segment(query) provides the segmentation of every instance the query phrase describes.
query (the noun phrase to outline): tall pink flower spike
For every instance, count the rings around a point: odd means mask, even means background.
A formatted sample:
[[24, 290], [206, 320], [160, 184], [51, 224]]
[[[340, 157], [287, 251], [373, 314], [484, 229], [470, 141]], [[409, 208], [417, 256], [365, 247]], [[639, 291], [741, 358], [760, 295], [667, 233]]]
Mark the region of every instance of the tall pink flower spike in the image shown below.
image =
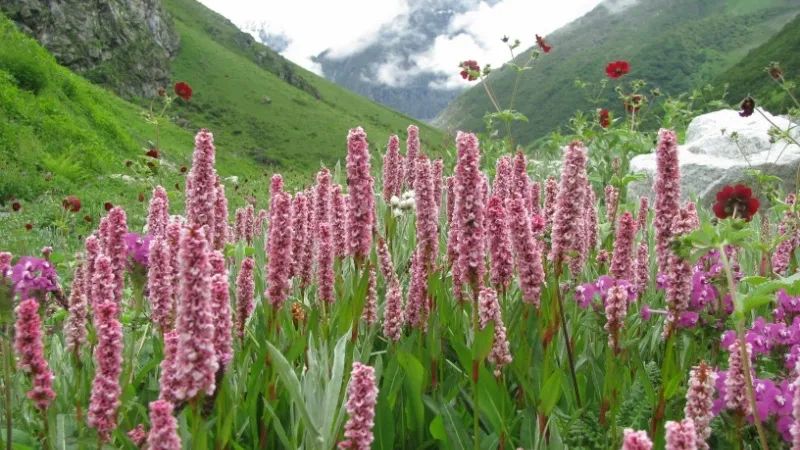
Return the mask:
[[172, 256], [167, 238], [157, 237], [150, 241], [148, 275], [148, 288], [151, 311], [151, 318], [159, 327], [162, 333], [172, 330], [175, 306], [174, 302], [173, 281], [174, 276], [172, 264]]
[[27, 394], [28, 398], [32, 400], [40, 411], [45, 411], [56, 395], [52, 388], [53, 375], [44, 356], [43, 334], [41, 324], [41, 320], [38, 312], [39, 304], [35, 299], [28, 299], [20, 302], [15, 309], [16, 317], [14, 343], [14, 351], [18, 359], [17, 367], [33, 379], [33, 387]]
[[401, 159], [399, 151], [399, 138], [395, 135], [391, 135], [387, 146], [387, 150], [384, 156], [382, 177], [383, 195], [384, 201], [388, 204], [393, 196], [398, 196], [401, 194], [402, 184]]
[[438, 233], [438, 209], [436, 205], [430, 160], [423, 155], [419, 155], [415, 167], [417, 172], [415, 176], [415, 188], [417, 217], [416, 224], [418, 253], [422, 260], [423, 267], [429, 269], [433, 267], [439, 252], [438, 247], [439, 240]]
[[705, 361], [701, 361], [699, 365], [692, 368], [686, 397], [686, 405], [684, 411], [685, 417], [694, 420], [696, 435], [696, 442], [698, 450], [709, 450], [709, 446], [707, 440], [712, 434], [710, 423], [714, 416], [713, 409], [713, 399], [716, 389], [717, 373], [711, 369]]
[[193, 155], [192, 167], [187, 178], [186, 193], [186, 217], [189, 225], [199, 228], [206, 228], [205, 234], [210, 244], [215, 242], [216, 218], [217, 175], [214, 167], [215, 163], [215, 150], [213, 142], [213, 134], [203, 127], [197, 134], [195, 138], [195, 147]]
[[656, 158], [657, 174], [654, 186], [655, 196], [655, 217], [654, 224], [656, 239], [656, 258], [660, 273], [666, 273], [668, 269], [670, 251], [669, 246], [673, 235], [672, 230], [674, 219], [680, 208], [680, 175], [677, 139], [674, 131], [663, 129], [659, 133], [659, 140], [656, 152]]
[[630, 212], [625, 212], [618, 218], [616, 229], [616, 238], [614, 244], [614, 251], [610, 270], [610, 274], [618, 280], [633, 281], [634, 277], [633, 252], [633, 247], [636, 230], [636, 222]]
[[491, 288], [485, 287], [481, 289], [479, 300], [479, 325], [481, 330], [487, 326], [489, 321], [494, 321], [494, 327], [493, 346], [487, 358], [491, 363], [495, 364], [494, 373], [495, 377], [501, 377], [503, 366], [513, 361], [510, 351], [508, 342], [496, 291]]
[[457, 242], [458, 246], [459, 268], [461, 272], [461, 281], [468, 284], [476, 284], [483, 279], [486, 270], [484, 260], [485, 250], [485, 242], [483, 225], [484, 221], [484, 205], [482, 195], [478, 195], [481, 190], [482, 177], [480, 170], [480, 152], [477, 138], [474, 134], [459, 132], [457, 139], [458, 150], [460, 157], [456, 170], [456, 205], [454, 221], [457, 222], [458, 235]]
[[666, 439], [666, 443], [665, 450], [697, 450], [695, 425], [692, 419], [687, 418], [679, 422], [669, 421], [665, 423]]
[[503, 202], [511, 196], [514, 175], [512, 161], [510, 155], [505, 155], [497, 159], [495, 177], [492, 192], [493, 195], [499, 197]]
[[406, 180], [406, 184], [409, 190], [415, 190], [415, 185], [414, 184], [416, 173], [414, 166], [416, 163], [420, 148], [419, 131], [418, 127], [414, 125], [410, 125], [407, 130], [407, 140], [406, 142], [407, 146], [405, 158], [406, 163], [404, 168]]
[[236, 330], [239, 340], [243, 339], [245, 325], [255, 307], [254, 301], [255, 287], [254, 274], [255, 260], [251, 257], [247, 257], [242, 262], [236, 281]]
[[277, 194], [276, 198], [270, 199], [273, 204], [272, 221], [268, 246], [267, 287], [266, 297], [276, 310], [281, 308], [288, 296], [291, 285], [290, 277], [291, 273], [292, 257], [291, 253], [293, 232], [291, 220], [291, 198], [289, 194], [281, 192]]
[[511, 236], [508, 222], [508, 218], [501, 198], [497, 196], [492, 196], [487, 206], [486, 219], [490, 258], [490, 277], [492, 285], [498, 290], [503, 291], [508, 288], [514, 275], [514, 268]]
[[532, 304], [538, 308], [540, 301], [542, 284], [544, 280], [544, 273], [542, 265], [542, 248], [535, 239], [531, 228], [531, 220], [528, 219], [522, 198], [517, 196], [508, 203], [512, 241], [516, 256], [520, 288], [522, 292], [523, 301]]
[[318, 295], [319, 300], [330, 304], [335, 302], [334, 279], [334, 260], [333, 239], [331, 227], [328, 222], [320, 222], [316, 234], [319, 240], [318, 261], [317, 275]]
[[631, 429], [625, 429], [623, 433], [623, 441], [622, 450], [652, 450], [653, 444], [645, 431], [635, 431]]
[[339, 444], [339, 448], [343, 449], [366, 450], [370, 449], [374, 437], [372, 431], [374, 425], [375, 409], [378, 394], [373, 367], [354, 361], [347, 393], [347, 401], [345, 405], [349, 418], [345, 426], [344, 434], [347, 439]]
[[158, 400], [150, 403], [150, 416], [151, 428], [148, 439], [149, 450], [181, 450], [182, 446], [180, 438], [177, 431], [177, 421], [173, 414], [173, 407], [171, 403], [163, 400]]
[[149, 205], [149, 211], [147, 221], [147, 234], [156, 237], [164, 236], [169, 220], [169, 213], [168, 211], [169, 203], [166, 190], [161, 186], [157, 186], [154, 190]]
[[86, 284], [84, 280], [84, 263], [80, 262], [75, 268], [73, 281], [69, 299], [69, 308], [68, 315], [65, 326], [66, 334], [66, 350], [78, 356], [82, 348], [86, 343], [87, 330], [86, 329], [86, 321], [88, 313], [87, 304], [87, 296], [84, 290]]
[[558, 189], [552, 233], [552, 256], [554, 261], [569, 261], [574, 277], [582, 271], [581, 258], [570, 257], [569, 254], [581, 254], [586, 251], [585, 218], [584, 208], [585, 204], [586, 188], [588, 184], [586, 173], [586, 148], [581, 142], [575, 141], [568, 146], [565, 152], [560, 183]]
[[359, 127], [351, 130], [348, 135], [347, 174], [349, 185], [349, 211], [347, 223], [349, 252], [359, 261], [368, 258], [372, 245], [372, 229], [375, 218], [374, 213], [373, 179], [370, 173], [370, 156], [365, 132]]

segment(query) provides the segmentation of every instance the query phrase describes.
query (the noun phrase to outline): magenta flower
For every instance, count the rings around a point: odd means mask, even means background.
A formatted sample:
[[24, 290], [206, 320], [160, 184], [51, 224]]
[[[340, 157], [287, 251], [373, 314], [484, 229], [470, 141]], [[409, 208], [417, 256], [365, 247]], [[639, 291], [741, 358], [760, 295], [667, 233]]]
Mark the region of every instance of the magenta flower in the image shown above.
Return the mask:
[[48, 260], [27, 256], [19, 258], [17, 262], [10, 270], [10, 277], [14, 292], [18, 294], [22, 300], [33, 296], [44, 300], [46, 293], [59, 290], [59, 279], [54, 267]]
[[319, 241], [317, 276], [318, 296], [319, 300], [330, 304], [335, 302], [334, 281], [334, 255], [331, 228], [329, 222], [320, 222], [318, 227], [317, 234]]
[[215, 375], [219, 366], [216, 356], [214, 342], [214, 318], [212, 306], [211, 283], [212, 268], [209, 262], [207, 241], [202, 230], [195, 227], [184, 229], [181, 236], [179, 255], [180, 267], [180, 301], [178, 305], [177, 324], [176, 329], [179, 333], [179, 341], [177, 350], [175, 376], [176, 382], [175, 397], [180, 400], [192, 400], [203, 392], [210, 396], [215, 391]]
[[[748, 416], [753, 412], [747, 396], [746, 383], [741, 347], [738, 339], [734, 339], [728, 348], [729, 354], [729, 366], [726, 379], [724, 383], [725, 389], [724, 401], [728, 408], [743, 416]], [[752, 346], [749, 342], [746, 346], [746, 353], [748, 358], [752, 358]]]
[[331, 214], [331, 172], [326, 168], [322, 168], [317, 174], [317, 184], [315, 188], [314, 203], [314, 221], [312, 230], [318, 230], [320, 223], [325, 222], [330, 224]]
[[800, 449], [800, 375], [795, 374], [795, 378], [792, 382], [793, 391], [792, 402], [792, 416], [794, 420], [790, 428], [790, 432], [792, 439], [792, 450]]
[[342, 186], [338, 184], [333, 184], [331, 192], [331, 214], [334, 249], [335, 256], [338, 258], [344, 258], [347, 254], [347, 249], [346, 210], [346, 197], [342, 192]]
[[367, 295], [362, 313], [362, 318], [367, 324], [371, 325], [377, 323], [378, 319], [377, 314], [377, 284], [376, 273], [374, 265], [370, 265], [370, 269], [369, 273]]
[[497, 160], [495, 177], [492, 191], [493, 195], [499, 197], [503, 202], [511, 196], [512, 185], [514, 178], [514, 174], [511, 157], [509, 155], [505, 155]]
[[147, 267], [149, 264], [149, 250], [152, 237], [149, 235], [140, 235], [137, 233], [127, 233], [125, 236], [125, 242], [127, 257], [128, 260], [133, 262], [134, 265], [138, 265], [142, 267]]
[[28, 299], [20, 302], [15, 311], [16, 315], [14, 339], [14, 351], [18, 358], [17, 368], [27, 374], [33, 381], [33, 387], [27, 394], [39, 410], [45, 411], [56, 395], [52, 388], [53, 375], [48, 368], [48, 364], [44, 356], [43, 336], [40, 317], [38, 312], [39, 304], [35, 299]]
[[621, 450], [652, 450], [653, 444], [645, 431], [635, 431], [631, 429], [625, 429], [623, 437], [623, 445]]
[[617, 212], [619, 200], [619, 191], [613, 186], [607, 185], [604, 192], [605, 194], [605, 200], [607, 219], [608, 222], [613, 222]]
[[667, 421], [665, 425], [666, 437], [666, 443], [665, 450], [697, 450], [695, 425], [692, 419], [688, 418], [679, 422]]
[[339, 449], [370, 450], [373, 439], [372, 429], [374, 425], [375, 407], [377, 401], [378, 391], [375, 382], [374, 368], [354, 361], [347, 393], [347, 401], [345, 405], [349, 418], [345, 426], [345, 435], [347, 439], [339, 444]]
[[546, 181], [545, 186], [544, 213], [546, 231], [552, 229], [553, 220], [555, 216], [556, 204], [559, 186], [557, 179], [553, 177], [549, 177]]
[[[295, 196], [292, 202], [292, 228], [293, 230], [292, 253], [293, 258], [291, 272], [295, 276], [301, 276], [305, 274], [305, 287], [311, 283], [311, 267], [313, 264], [313, 255], [309, 252], [314, 248], [307, 241], [311, 241], [310, 234], [310, 223], [309, 219], [310, 213], [308, 199], [302, 192], [298, 192]], [[307, 273], [303, 272], [306, 268]]]
[[[677, 255], [670, 252], [668, 260], [669, 264], [667, 273], [668, 283], [666, 301], [668, 312], [665, 323], [664, 336], [666, 340], [676, 326], [681, 314], [688, 309], [692, 291], [693, 270], [689, 263]], [[674, 222], [670, 230], [671, 236], [679, 236], [693, 232], [693, 222], [687, 210], [683, 209], [678, 211], [674, 218]]]
[[149, 211], [147, 221], [147, 234], [156, 237], [163, 236], [166, 231], [166, 227], [169, 222], [169, 203], [166, 190], [161, 186], [157, 186], [154, 190], [149, 205]]
[[115, 284], [114, 295], [114, 300], [117, 305], [121, 305], [125, 271], [127, 267], [127, 261], [128, 257], [126, 237], [128, 233], [126, 215], [124, 209], [115, 206], [101, 222], [101, 245], [103, 253], [107, 255], [110, 259]]
[[95, 269], [95, 262], [101, 253], [100, 240], [94, 235], [89, 235], [85, 241], [85, 258], [83, 279], [84, 281], [83, 291], [87, 298], [89, 306], [94, 306], [93, 299], [93, 284]]
[[649, 209], [649, 199], [646, 197], [641, 197], [640, 202], [639, 209], [637, 217], [637, 231], [641, 231], [643, 237], [646, 234], [647, 228]]
[[140, 424], [135, 428], [126, 433], [126, 436], [133, 442], [136, 447], [141, 448], [147, 440], [147, 434], [144, 429], [143, 424]]
[[543, 212], [541, 204], [541, 185], [537, 182], [531, 180], [530, 187], [531, 209], [529, 212], [532, 218], [538, 216], [543, 218]]
[[178, 331], [173, 330], [164, 334], [164, 344], [163, 348], [164, 356], [160, 365], [161, 371], [159, 382], [160, 387], [159, 396], [159, 400], [164, 400], [173, 404], [177, 403], [179, 400], [176, 396], [179, 381], [176, 379], [177, 363], [177, 354], [180, 337]]
[[659, 133], [659, 141], [656, 151], [657, 176], [654, 187], [655, 195], [655, 216], [654, 225], [656, 237], [656, 258], [659, 270], [665, 274], [668, 270], [670, 252], [669, 247], [672, 237], [672, 227], [674, 219], [680, 209], [680, 175], [678, 157], [677, 139], [674, 131], [662, 129]]
[[650, 280], [650, 273], [649, 250], [647, 242], [644, 239], [639, 245], [637, 249], [637, 255], [634, 282], [634, 289], [641, 295], [647, 290]]
[[598, 242], [598, 219], [596, 206], [597, 200], [595, 193], [590, 184], [587, 184], [587, 193], [584, 211], [585, 211], [585, 224], [586, 228], [587, 250], [586, 254], [588, 258], [588, 252], [597, 248]]
[[[118, 319], [119, 311], [119, 306], [113, 299], [109, 290], [105, 288], [106, 292], [102, 301], [98, 303], [94, 309], [94, 322], [97, 334], [98, 343], [95, 352], [95, 356], [97, 367], [92, 385], [92, 389], [87, 421], [88, 425], [96, 429], [99, 437], [104, 442], [108, 442], [111, 434], [117, 427], [117, 412], [120, 405], [120, 399], [121, 389], [119, 381], [122, 366], [123, 334], [122, 327]], [[98, 270], [97, 277], [101, 276], [100, 270], [107, 273], [106, 265], [102, 263], [106, 257], [100, 257], [97, 262]]]
[[621, 331], [624, 326], [624, 321], [627, 314], [628, 296], [627, 288], [619, 286], [613, 286], [607, 291], [605, 311], [607, 321], [604, 328], [609, 334], [609, 347], [617, 354], [621, 351], [619, 339]]
[[236, 327], [238, 339], [243, 339], [245, 324], [255, 308], [254, 299], [255, 289], [254, 272], [255, 260], [251, 257], [247, 257], [242, 262], [236, 281]]
[[83, 277], [85, 272], [83, 262], [76, 266], [69, 299], [69, 308], [68, 315], [65, 326], [66, 332], [66, 350], [73, 353], [78, 357], [81, 347], [85, 345], [87, 333], [86, 326], [86, 321], [88, 312], [87, 307], [87, 297], [84, 291], [85, 282]]
[[415, 189], [414, 180], [415, 182], [416, 171], [414, 166], [416, 163], [420, 148], [419, 131], [418, 127], [414, 125], [410, 125], [407, 130], [407, 140], [406, 144], [407, 146], [405, 158], [406, 163], [405, 172], [407, 189], [413, 190]]
[[405, 321], [404, 317], [402, 292], [396, 275], [392, 273], [391, 279], [388, 281], [389, 285], [386, 296], [384, 311], [383, 330], [385, 336], [393, 342], [399, 341], [402, 336], [403, 329], [403, 325]]
[[215, 150], [213, 142], [213, 134], [203, 127], [196, 135], [192, 166], [186, 181], [186, 217], [189, 225], [198, 228], [206, 228], [205, 235], [209, 243], [216, 243], [215, 235], [217, 220], [216, 216], [217, 206], [217, 176], [215, 168]]
[[400, 163], [401, 164], [399, 149], [399, 138], [395, 135], [391, 135], [387, 146], [387, 150], [383, 159], [383, 171], [382, 175], [383, 193], [384, 201], [388, 204], [393, 196], [399, 196], [402, 189], [402, 183]]
[[[347, 222], [349, 252], [359, 261], [368, 257], [371, 249], [372, 241], [372, 231], [374, 216], [373, 180], [370, 174], [370, 156], [366, 139], [366, 134], [361, 127], [350, 130], [348, 137], [347, 174], [350, 200], [349, 205], [349, 214]], [[412, 128], [409, 126], [409, 143], [412, 139]]]
[[458, 151], [460, 156], [456, 169], [456, 204], [454, 221], [457, 222], [458, 237], [457, 239], [461, 281], [475, 286], [482, 280], [486, 270], [484, 261], [485, 249], [485, 242], [483, 225], [484, 221], [484, 204], [481, 192], [480, 152], [477, 138], [474, 134], [459, 132], [457, 137]]
[[286, 193], [278, 193], [276, 198], [270, 199], [273, 207], [271, 227], [269, 231], [267, 277], [267, 289], [266, 296], [277, 311], [287, 299], [291, 283], [290, 279], [292, 259], [291, 253], [293, 236], [293, 231], [291, 221], [291, 196]]
[[172, 416], [173, 407], [170, 402], [162, 400], [158, 400], [150, 403], [150, 417], [151, 429], [147, 440], [150, 450], [181, 450], [182, 446], [180, 438], [177, 432], [177, 420]]
[[230, 307], [230, 300], [228, 276], [227, 271], [223, 273], [217, 273], [212, 276], [211, 281], [211, 295], [214, 336], [214, 346], [216, 357], [220, 370], [224, 372], [227, 368], [233, 356], [232, 335], [232, 319]]
[[530, 195], [529, 179], [527, 170], [528, 162], [526, 156], [522, 151], [518, 151], [513, 160], [513, 169], [511, 193], [522, 196], [527, 213], [530, 213], [532, 206]]
[[511, 236], [508, 221], [502, 199], [496, 195], [491, 197], [487, 207], [486, 216], [486, 225], [489, 243], [491, 283], [496, 289], [505, 290], [509, 286], [514, 274], [514, 269]]
[[[420, 328], [423, 332], [427, 332], [427, 315], [428, 311], [427, 294], [427, 274], [423, 260], [418, 249], [412, 257], [411, 268], [411, 279], [408, 292], [408, 296], [405, 314], [406, 323], [413, 328]], [[415, 182], [419, 185], [419, 181], [418, 177]]]
[[544, 273], [542, 265], [542, 249], [533, 236], [531, 228], [531, 222], [527, 217], [522, 198], [517, 196], [508, 203], [512, 243], [515, 252], [519, 278], [519, 284], [523, 294], [523, 301], [534, 305], [538, 308], [540, 301], [542, 284], [544, 280]]
[[446, 177], [445, 183], [446, 187], [446, 216], [448, 225], [452, 225], [452, 220], [454, 209], [456, 202], [456, 193], [455, 184], [456, 180], [454, 176]]
[[[214, 242], [214, 249], [222, 251], [230, 238], [230, 233], [228, 221], [229, 217], [228, 204], [225, 194], [225, 187], [220, 181], [217, 175], [215, 184], [216, 190], [214, 208], [214, 228], [213, 232]], [[253, 224], [252, 215], [252, 206], [248, 205], [251, 216], [249, 226], [249, 230], [246, 226], [246, 233], [252, 234], [252, 228]], [[251, 237], [248, 241], [249, 243], [252, 239]]]
[[582, 269], [579, 258], [567, 256], [571, 253], [579, 255], [586, 251], [585, 218], [584, 208], [587, 194], [586, 189], [588, 182], [586, 174], [586, 148], [582, 143], [575, 141], [570, 144], [565, 151], [560, 184], [559, 184], [552, 230], [552, 259], [557, 262], [569, 260], [574, 277], [578, 275]]
[[487, 358], [491, 363], [495, 364], [494, 376], [501, 377], [503, 366], [512, 362], [512, 357], [510, 353], [509, 344], [506, 335], [506, 329], [504, 325], [496, 291], [491, 288], [485, 287], [481, 289], [479, 297], [479, 324], [481, 331], [487, 326], [489, 321], [493, 321], [495, 326], [493, 340], [493, 346]]
[[712, 431], [710, 423], [714, 416], [713, 409], [713, 398], [716, 390], [715, 387], [717, 378], [717, 374], [709, 367], [705, 361], [701, 361], [700, 365], [695, 367], [690, 371], [689, 388], [686, 395], [686, 405], [684, 411], [685, 417], [693, 420], [695, 427], [697, 448], [700, 450], [708, 450], [709, 447], [706, 441], [711, 435]]
[[636, 223], [631, 212], [626, 212], [617, 220], [616, 233], [616, 238], [614, 244], [614, 251], [612, 261], [610, 268], [610, 274], [619, 280], [634, 280], [633, 251], [634, 238], [636, 231]]
[[430, 161], [423, 155], [419, 155], [415, 167], [417, 172], [415, 176], [415, 187], [417, 216], [416, 223], [418, 255], [422, 258], [421, 264], [427, 273], [434, 265], [439, 252], [438, 247], [438, 226], [437, 222], [439, 213], [436, 205]]

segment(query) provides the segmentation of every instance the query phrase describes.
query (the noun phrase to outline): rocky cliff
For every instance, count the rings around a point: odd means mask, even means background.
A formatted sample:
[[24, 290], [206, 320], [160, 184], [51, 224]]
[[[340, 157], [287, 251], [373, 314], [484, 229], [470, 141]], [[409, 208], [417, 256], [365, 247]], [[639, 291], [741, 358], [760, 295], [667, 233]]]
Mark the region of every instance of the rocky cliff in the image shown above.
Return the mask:
[[59, 63], [82, 75], [93, 82], [104, 85], [125, 97], [138, 96], [147, 97], [155, 95], [158, 88], [170, 85], [169, 62], [177, 53], [181, 39], [173, 27], [171, 19], [161, 6], [160, 0], [0, 0], [0, 9], [24, 32], [37, 40], [55, 56]]

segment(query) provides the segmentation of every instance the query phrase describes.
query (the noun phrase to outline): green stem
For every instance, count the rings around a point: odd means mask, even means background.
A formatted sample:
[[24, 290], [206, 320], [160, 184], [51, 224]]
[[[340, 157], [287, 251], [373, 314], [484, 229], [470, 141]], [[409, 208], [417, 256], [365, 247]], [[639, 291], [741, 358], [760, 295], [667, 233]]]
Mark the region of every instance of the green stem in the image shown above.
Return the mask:
[[12, 450], [12, 402], [11, 379], [11, 352], [10, 345], [7, 339], [3, 335], [3, 342], [4, 364], [3, 362], [4, 370], [5, 403], [6, 421], [6, 450]]
[[554, 269], [555, 281], [553, 290], [554, 290], [558, 305], [559, 308], [560, 320], [567, 350], [569, 366], [577, 404], [579, 408], [582, 408], [582, 403], [580, 397], [574, 362], [574, 357], [568, 331], [564, 307], [560, 289], [560, 283], [559, 281], [562, 263], [560, 255], [554, 262]]
[[[480, 450], [480, 435], [479, 412], [479, 394], [478, 390], [479, 370], [479, 360], [473, 357], [472, 377], [471, 375], [473, 396], [474, 440], [474, 450]], [[477, 347], [478, 323], [478, 316], [479, 292], [477, 287], [477, 283], [473, 283], [472, 287], [474, 300], [473, 305], [472, 321], [473, 331], [473, 346]], [[477, 354], [477, 348], [474, 353]]]

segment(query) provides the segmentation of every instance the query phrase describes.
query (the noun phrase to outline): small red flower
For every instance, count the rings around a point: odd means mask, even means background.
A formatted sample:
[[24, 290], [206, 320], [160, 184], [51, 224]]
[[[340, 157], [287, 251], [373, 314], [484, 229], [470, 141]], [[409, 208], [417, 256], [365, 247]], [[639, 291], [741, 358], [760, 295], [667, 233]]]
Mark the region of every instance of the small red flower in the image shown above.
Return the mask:
[[257, 206], [258, 201], [257, 199], [251, 196], [248, 196], [247, 201], [250, 204], [255, 206], [256, 204]]
[[146, 156], [156, 159], [159, 159], [160, 157], [160, 152], [156, 149], [150, 149], [147, 153], [146, 151]]
[[635, 95], [629, 98], [631, 99], [626, 99], [624, 102], [625, 107], [628, 112], [638, 112], [645, 100], [645, 98], [641, 95]]
[[129, 168], [130, 167], [132, 166], [133, 162], [134, 161], [128, 160], [125, 161], [125, 166]]
[[535, 37], [536, 37], [536, 41], [537, 43], [544, 53], [548, 53], [552, 50], [552, 46], [548, 45], [544, 39], [544, 38], [536, 34]]
[[189, 101], [191, 97], [193, 92], [191, 87], [187, 83], [183, 82], [177, 82], [174, 87], [174, 91], [177, 96], [187, 101]]
[[182, 166], [180, 169], [180, 173], [186, 173], [187, 169], [185, 166]]
[[21, 206], [20, 202], [16, 201], [12, 203], [12, 209], [15, 213], [16, 212], [20, 211], [21, 207]]
[[67, 196], [62, 202], [62, 207], [66, 210], [70, 212], [79, 212], [81, 208], [81, 203], [80, 199], [75, 196]]
[[107, 211], [111, 211], [109, 210], [113, 209], [113, 204], [110, 202], [105, 202], [104, 205], [104, 209]]
[[459, 67], [463, 69], [460, 73], [463, 79], [470, 81], [474, 81], [478, 78], [469, 72], [480, 72], [480, 67], [475, 60], [468, 60], [460, 63]]
[[629, 73], [630, 69], [630, 65], [627, 61], [619, 60], [608, 64], [606, 68], [606, 73], [609, 77], [613, 79], [617, 79]]
[[26, 225], [25, 223], [25, 227], [24, 225], [26, 231], [28, 231], [32, 230], [33, 226], [31, 223], [27, 223]]
[[748, 96], [741, 102], [739, 115], [742, 117], [750, 117], [754, 112], [756, 106], [755, 101], [752, 97]]
[[140, 202], [144, 202], [145, 198], [144, 194], [140, 192], [138, 195], [138, 201]]
[[83, 217], [84, 221], [88, 223], [92, 223], [93, 221], [92, 217], [91, 217], [88, 215], [87, 215]]
[[602, 128], [606, 128], [611, 124], [609, 111], [606, 109], [601, 109], [599, 113], [599, 123]]
[[713, 210], [717, 218], [723, 219], [729, 217], [742, 218], [749, 222], [758, 210], [760, 206], [759, 200], [753, 196], [752, 190], [744, 185], [740, 184], [735, 186], [725, 186], [716, 196], [717, 201], [713, 206]]

